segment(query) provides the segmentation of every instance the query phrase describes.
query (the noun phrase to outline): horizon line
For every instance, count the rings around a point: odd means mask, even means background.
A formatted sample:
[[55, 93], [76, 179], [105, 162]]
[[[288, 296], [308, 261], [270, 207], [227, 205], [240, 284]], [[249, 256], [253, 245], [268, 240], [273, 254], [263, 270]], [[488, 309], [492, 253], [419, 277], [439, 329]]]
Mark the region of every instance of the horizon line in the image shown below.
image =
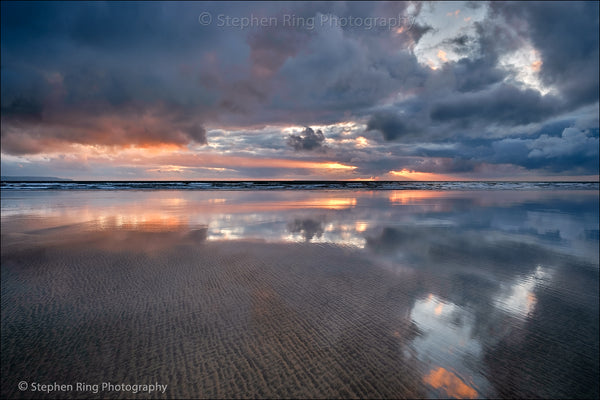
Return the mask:
[[584, 179], [567, 180], [553, 179], [477, 179], [451, 180], [391, 180], [369, 179], [346, 179], [338, 180], [308, 179], [304, 180], [296, 179], [227, 179], [220, 180], [210, 179], [130, 179], [76, 179], [52, 177], [54, 179], [41, 179], [46, 177], [40, 177], [40, 179], [27, 179], [36, 177], [23, 177], [24, 179], [18, 179], [22, 177], [1, 177], [0, 182], [38, 182], [42, 183], [47, 182], [66, 183], [109, 182], [195, 182], [218, 183], [222, 182], [229, 183], [254, 182], [311, 183], [342, 183], [381, 182], [408, 183], [413, 183], [460, 182], [512, 182], [535, 183], [558, 183], [562, 182], [577, 183], [599, 183], [600, 179], [592, 179], [588, 180]]

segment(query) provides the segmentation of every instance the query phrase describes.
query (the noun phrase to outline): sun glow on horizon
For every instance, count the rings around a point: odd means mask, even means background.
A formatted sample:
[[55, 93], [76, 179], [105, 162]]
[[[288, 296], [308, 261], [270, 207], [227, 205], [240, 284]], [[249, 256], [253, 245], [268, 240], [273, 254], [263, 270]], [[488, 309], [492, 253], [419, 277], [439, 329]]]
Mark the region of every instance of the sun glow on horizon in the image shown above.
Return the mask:
[[330, 162], [328, 163], [317, 163], [318, 167], [318, 168], [335, 169], [353, 170], [357, 168], [356, 166], [345, 165], [340, 163], [334, 162]]
[[451, 181], [456, 180], [454, 177], [447, 175], [425, 172], [420, 172], [412, 170], [407, 169], [403, 169], [399, 171], [392, 170], [388, 173], [395, 177], [399, 177], [404, 178], [408, 180], [423, 181]]

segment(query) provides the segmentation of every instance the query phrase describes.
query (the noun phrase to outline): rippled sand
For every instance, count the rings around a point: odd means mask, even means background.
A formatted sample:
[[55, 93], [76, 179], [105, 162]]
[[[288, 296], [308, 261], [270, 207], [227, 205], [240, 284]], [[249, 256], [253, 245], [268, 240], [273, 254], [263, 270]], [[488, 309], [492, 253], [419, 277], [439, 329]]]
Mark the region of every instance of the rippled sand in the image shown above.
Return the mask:
[[[415, 332], [402, 316], [408, 312], [408, 297], [394, 290], [399, 281], [380, 270], [373, 270], [368, 261], [351, 251], [331, 246], [313, 246], [305, 244], [223, 243], [196, 244], [168, 234], [127, 233], [128, 238], [93, 237], [99, 247], [92, 249], [82, 243], [9, 249], [2, 254], [2, 356], [3, 396], [19, 396], [12, 378], [60, 383], [113, 381], [135, 383], [157, 382], [170, 385], [164, 397], [419, 397], [425, 394], [419, 372], [402, 351], [402, 346]], [[162, 242], [164, 246], [145, 251], [127, 249], [134, 241], [147, 242]]]
[[[245, 239], [215, 240], [206, 226], [188, 230], [179, 224], [123, 225], [58, 223], [16, 213], [3, 216], [1, 265], [2, 315], [1, 368], [2, 398], [404, 398], [491, 397], [594, 398], [598, 397], [598, 294], [597, 233], [574, 216], [562, 224], [575, 237], [586, 235], [577, 247], [554, 248], [522, 235], [480, 228], [483, 212], [515, 224], [506, 209], [485, 209], [477, 214], [452, 197], [449, 202], [427, 199], [427, 214], [413, 213], [423, 222], [366, 229], [371, 222], [361, 214], [359, 222], [342, 225], [353, 227], [363, 246], [310, 242], [326, 236], [327, 222], [349, 214], [344, 211], [295, 216], [282, 211], [280, 227], [304, 239], [305, 243], [269, 242]], [[18, 391], [19, 381], [46, 383], [168, 384], [166, 393], [98, 392], [55, 392], [42, 396], [29, 390]], [[443, 215], [461, 215], [460, 228], [439, 222]], [[541, 220], [541, 214], [530, 213], [533, 222]], [[551, 243], [563, 243], [544, 233]]]

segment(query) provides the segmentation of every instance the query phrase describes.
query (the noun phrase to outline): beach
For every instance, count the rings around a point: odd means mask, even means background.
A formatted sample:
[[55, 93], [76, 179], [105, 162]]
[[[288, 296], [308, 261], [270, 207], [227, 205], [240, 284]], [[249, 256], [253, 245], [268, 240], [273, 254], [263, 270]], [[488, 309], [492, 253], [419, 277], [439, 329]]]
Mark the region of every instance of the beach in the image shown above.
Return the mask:
[[198, 192], [165, 191], [129, 192], [2, 192], [2, 398], [399, 398], [560, 397], [593, 398], [598, 396], [598, 193], [594, 191], [447, 191], [346, 191]]
[[600, 36], [600, 1], [550, 2], [333, 1], [257, 2], [39, 2], [1, 1], [0, 146], [0, 399], [594, 399], [600, 399]]

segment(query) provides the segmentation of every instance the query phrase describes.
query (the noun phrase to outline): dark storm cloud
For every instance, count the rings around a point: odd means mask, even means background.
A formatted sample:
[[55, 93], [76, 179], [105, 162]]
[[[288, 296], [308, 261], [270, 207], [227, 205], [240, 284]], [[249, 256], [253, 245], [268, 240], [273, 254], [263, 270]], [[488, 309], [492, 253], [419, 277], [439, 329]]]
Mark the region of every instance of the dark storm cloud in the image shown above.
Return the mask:
[[[270, 87], [270, 100], [254, 116], [280, 122], [292, 122], [296, 124], [319, 123], [334, 123], [354, 115], [364, 115], [365, 110], [402, 88], [410, 89], [423, 82], [424, 78], [416, 58], [407, 48], [415, 44], [429, 28], [416, 25], [412, 25], [405, 35], [396, 35], [388, 28], [359, 29], [328, 22], [319, 24], [320, 19], [330, 21], [347, 16], [360, 17], [400, 15], [406, 8], [406, 3], [358, 3], [323, 3], [336, 5], [332, 8], [310, 3], [303, 3], [299, 10], [295, 10], [300, 15], [309, 15], [315, 18], [316, 23], [314, 29], [304, 30], [279, 28], [259, 33], [249, 40], [254, 67], [264, 75], [255, 77], [264, 80], [265, 75], [271, 78], [264, 84]], [[310, 8], [312, 13], [301, 12], [306, 8]], [[279, 35], [285, 40], [273, 39]]]
[[[584, 106], [597, 108], [598, 94], [598, 3], [553, 3], [549, 5], [537, 3], [492, 3], [490, 12], [485, 20], [476, 24], [474, 34], [462, 34], [442, 41], [439, 46], [452, 49], [465, 57], [456, 61], [451, 61], [434, 71], [422, 71], [423, 80], [414, 87], [419, 94], [372, 113], [367, 122], [367, 129], [379, 131], [384, 140], [406, 144], [402, 154], [435, 157], [420, 167], [420, 171], [437, 170], [436, 165], [447, 163], [447, 171], [477, 169], [482, 162], [509, 164], [529, 169], [587, 174], [598, 174], [597, 121], [579, 128], [567, 122], [549, 134], [547, 121], [574, 112]], [[538, 50], [542, 62], [538, 73], [543, 83], [556, 89], [546, 94], [517, 84], [501, 61], [502, 57], [520, 49], [527, 40]], [[418, 142], [441, 142], [449, 146], [420, 148]], [[541, 126], [535, 130], [530, 128], [536, 124]], [[403, 165], [418, 164], [415, 160]]]
[[[389, 74], [385, 68], [368, 68], [370, 62], [369, 51], [364, 43], [358, 39], [346, 36], [341, 29], [327, 28], [319, 31], [305, 52], [287, 61], [279, 72], [284, 79], [284, 90], [294, 93], [296, 100], [289, 105], [301, 113], [313, 114], [313, 118], [322, 118], [333, 112], [337, 119], [346, 110], [355, 110], [370, 106], [390, 90], [388, 86], [398, 84], [389, 80]], [[299, 80], [299, 76], [311, 77], [307, 80]]]
[[1, 114], [7, 116], [15, 117], [25, 119], [32, 119], [39, 120], [41, 117], [42, 109], [42, 105], [34, 99], [27, 98], [23, 97], [16, 97], [9, 103], [5, 106], [3, 103], [1, 110]]
[[206, 144], [206, 131], [201, 125], [179, 121], [166, 114], [147, 115], [140, 118], [125, 116], [107, 116], [90, 121], [87, 116], [74, 116], [68, 121], [45, 119], [42, 126], [38, 123], [32, 124], [11, 119], [2, 119], [2, 151], [8, 154], [32, 154], [57, 151], [74, 144], [126, 147], [133, 145], [145, 147], [153, 145], [168, 144], [184, 146], [190, 143]]
[[[204, 55], [228, 39], [228, 35], [204, 31], [198, 22], [197, 15], [203, 9], [202, 4], [128, 3], [98, 3], [71, 4], [67, 7], [60, 3], [6, 3], [2, 2], [2, 147], [4, 153], [27, 154], [54, 150], [73, 143], [124, 146], [130, 145], [206, 143], [205, 122], [216, 111], [220, 94], [215, 95], [198, 80], [197, 69], [210, 70]], [[231, 61], [240, 62], [244, 54], [231, 45], [232, 52], [219, 60], [226, 66]]]
[[409, 123], [398, 115], [392, 112], [380, 112], [371, 116], [367, 123], [367, 130], [375, 130], [381, 132], [385, 140], [394, 140], [413, 133], [415, 132], [409, 127]]
[[[598, 104], [598, 3], [493, 3], [483, 6], [468, 3], [465, 7], [489, 7], [488, 15], [471, 29], [426, 45], [452, 52], [463, 58], [449, 60], [434, 71], [417, 57], [415, 47], [437, 30], [435, 18], [414, 20], [402, 33], [384, 26], [372, 29], [318, 24], [319, 18], [369, 17], [406, 15], [408, 2], [205, 3], [39, 3], [2, 3], [2, 45], [1, 94], [2, 146], [3, 154], [28, 154], [49, 152], [74, 144], [115, 146], [207, 144], [206, 128], [240, 132], [254, 132], [267, 126], [278, 128], [261, 135], [222, 137], [216, 150], [234, 141], [245, 151], [289, 155], [294, 151], [312, 151], [311, 157], [336, 155], [336, 161], [356, 165], [358, 170], [378, 175], [401, 168], [413, 168], [425, 172], [476, 171], [480, 163], [507, 163], [524, 168], [597, 173], [597, 152], [588, 150], [597, 140], [597, 121], [585, 126], [565, 125], [550, 133], [543, 131], [550, 121]], [[501, 59], [528, 44], [540, 52], [539, 78], [553, 90], [545, 95], [518, 83]], [[332, 124], [345, 121], [365, 123], [367, 130], [351, 137], [326, 134], [332, 142], [367, 137], [370, 146], [343, 151], [333, 143], [325, 146], [325, 134], [311, 130], [287, 137], [278, 127], [290, 124], [301, 126]], [[218, 15], [274, 17], [278, 25], [243, 29], [216, 25]], [[315, 18], [316, 26], [282, 26], [284, 14], [303, 18]], [[201, 25], [197, 15], [206, 11], [212, 13], [213, 24]], [[422, 2], [410, 7], [418, 18]], [[434, 149], [429, 143], [453, 145]], [[279, 140], [270, 140], [274, 132], [280, 132]]]
[[196, 125], [191, 125], [187, 127], [186, 132], [189, 138], [194, 142], [200, 144], [207, 144], [206, 131], [202, 126], [195, 124]]
[[490, 123], [501, 124], [507, 126], [522, 125], [542, 120], [553, 114], [558, 108], [557, 99], [550, 96], [542, 96], [539, 92], [532, 89], [524, 90], [508, 85], [503, 84], [488, 91], [481, 91], [474, 94], [466, 94], [434, 104], [431, 111], [431, 118], [435, 121], [458, 121], [463, 126], [469, 127], [471, 123], [480, 121]]
[[496, 83], [501, 82], [504, 78], [504, 73], [487, 59], [481, 58], [472, 60], [468, 58], [462, 58], [452, 66], [452, 71], [456, 80], [456, 89], [460, 92], [472, 92], [484, 89]]
[[[5, 135], [23, 132], [32, 142], [39, 141], [39, 146], [28, 145], [29, 151], [39, 151], [52, 142], [69, 142], [70, 138], [77, 137], [73, 142], [104, 144], [113, 140], [114, 134], [99, 135], [104, 118], [137, 120], [149, 110], [160, 109], [177, 116], [181, 124], [188, 126], [225, 125], [243, 126], [291, 121], [295, 123], [338, 122], [341, 114], [370, 106], [417, 75], [419, 69], [413, 55], [398, 54], [388, 59], [390, 46], [417, 41], [430, 28], [418, 25], [392, 43], [389, 28], [360, 29], [325, 24], [308, 30], [306, 26], [283, 26], [284, 13], [300, 18], [339, 17], [397, 16], [406, 11], [407, 3], [285, 3], [274, 5], [259, 3], [238, 4], [180, 3], [87, 3], [65, 6], [60, 3], [8, 3], [2, 2], [2, 110], [4, 143], [18, 141]], [[273, 17], [279, 22], [274, 26], [244, 29], [216, 25], [219, 15], [231, 17], [264, 16]], [[37, 116], [46, 129], [25, 124], [24, 117], [15, 122], [14, 115], [25, 112]], [[84, 118], [88, 127], [72, 135], [56, 133], [72, 131], [73, 119]], [[179, 128], [171, 137], [167, 130], [161, 140], [166, 143], [182, 143]], [[214, 23], [204, 26], [198, 22], [198, 15], [204, 11], [211, 13]], [[36, 107], [25, 110], [25, 100]], [[193, 129], [186, 137], [198, 139]], [[306, 76], [320, 77], [307, 82]], [[4, 151], [10, 151], [16, 146], [8, 145]], [[390, 75], [397, 84], [389, 84]]]
[[288, 136], [288, 145], [292, 147], [296, 151], [300, 151], [323, 150], [324, 146], [323, 144], [325, 137], [321, 130], [314, 131], [311, 127], [306, 127], [304, 131], [300, 135], [292, 134]]
[[284, 27], [269, 27], [271, 28], [253, 32], [248, 36], [247, 41], [251, 49], [250, 58], [253, 68], [253, 72], [258, 78], [265, 77], [269, 77], [279, 69], [288, 58], [295, 56], [300, 49], [306, 44], [312, 34], [312, 30], [302, 29], [287, 29]]
[[598, 101], [599, 43], [599, 2], [531, 2], [515, 3], [493, 2], [491, 6], [495, 12], [503, 16], [513, 27], [525, 25], [530, 38], [535, 48], [540, 51], [543, 64], [540, 73], [544, 82], [558, 86], [563, 94], [572, 104], [579, 105]]
[[[282, 26], [283, 13], [303, 18], [329, 16], [356, 17], [401, 15], [409, 3], [393, 3], [291, 3], [267, 9], [260, 4], [244, 5], [171, 4], [151, 3], [141, 7], [137, 4], [97, 3], [78, 5], [66, 8], [57, 3], [43, 4], [3, 4], [3, 84], [2, 103], [5, 110], [18, 98], [30, 98], [44, 110], [54, 109], [54, 119], [60, 119], [56, 112], [62, 112], [65, 120], [71, 119], [60, 106], [88, 113], [90, 126], [97, 115], [122, 113], [123, 107], [138, 115], [156, 104], [174, 109], [191, 124], [219, 121], [239, 125], [292, 121], [298, 124], [320, 122], [337, 122], [341, 113], [371, 106], [396, 88], [411, 87], [422, 78], [415, 58], [401, 51], [389, 57], [389, 46], [417, 42], [430, 27], [415, 24], [406, 34], [391, 41], [389, 28], [369, 30], [327, 25], [310, 29]], [[279, 22], [278, 26], [244, 30], [198, 24], [197, 15], [206, 9], [215, 17], [220, 14], [235, 16], [256, 15], [276, 16]], [[23, 77], [24, 72], [30, 75], [19, 82], [14, 76]], [[305, 76], [320, 77], [307, 83]], [[56, 79], [49, 83], [52, 73]]]

